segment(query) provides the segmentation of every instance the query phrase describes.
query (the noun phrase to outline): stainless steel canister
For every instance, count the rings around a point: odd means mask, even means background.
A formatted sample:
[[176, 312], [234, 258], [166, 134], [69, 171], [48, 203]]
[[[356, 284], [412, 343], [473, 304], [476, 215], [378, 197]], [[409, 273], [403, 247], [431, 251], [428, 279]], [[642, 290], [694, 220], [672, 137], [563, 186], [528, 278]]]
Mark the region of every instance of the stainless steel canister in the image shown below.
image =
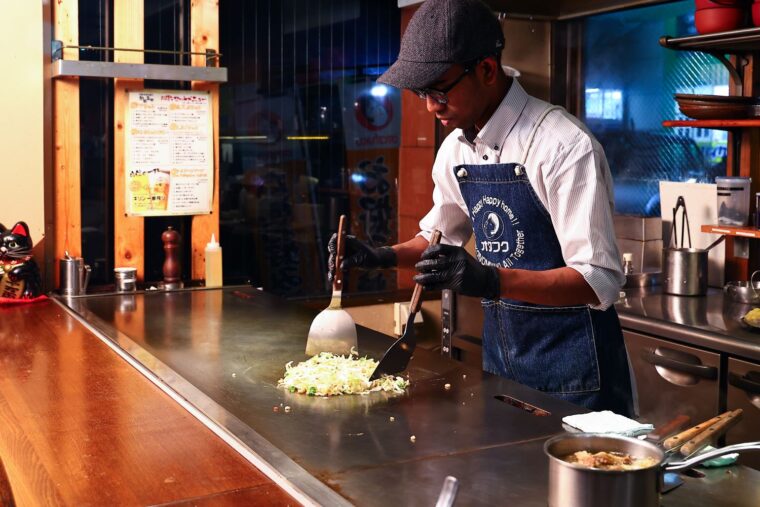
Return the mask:
[[90, 266], [85, 264], [83, 258], [79, 257], [71, 257], [67, 252], [65, 256], [59, 260], [59, 286], [61, 294], [65, 296], [73, 296], [85, 294], [89, 280], [91, 270]]
[[117, 292], [131, 292], [136, 291], [136, 285], [137, 279], [136, 275], [137, 269], [133, 267], [118, 267], [114, 269], [116, 289]]
[[664, 248], [663, 253], [663, 264], [664, 281], [663, 286], [664, 292], [668, 294], [688, 296], [700, 296], [706, 294], [708, 281], [708, 250], [695, 248]]

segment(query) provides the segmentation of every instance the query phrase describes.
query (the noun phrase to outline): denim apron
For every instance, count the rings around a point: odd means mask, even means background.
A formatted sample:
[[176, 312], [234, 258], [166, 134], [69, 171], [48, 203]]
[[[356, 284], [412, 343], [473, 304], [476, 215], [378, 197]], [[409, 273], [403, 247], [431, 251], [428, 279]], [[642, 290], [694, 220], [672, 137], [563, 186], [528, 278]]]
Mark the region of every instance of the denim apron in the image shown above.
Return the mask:
[[[593, 410], [611, 410], [622, 415], [633, 416], [633, 403], [627, 356], [619, 321], [614, 306], [604, 311], [594, 310], [585, 305], [555, 307], [539, 305], [509, 299], [483, 300], [485, 317], [483, 335], [483, 367], [485, 371], [508, 378], [546, 393]], [[538, 127], [547, 114], [558, 107], [553, 106], [546, 109], [534, 125], [520, 163], [473, 165], [459, 165], [454, 168], [461, 192], [469, 210], [475, 236], [477, 258], [483, 265], [531, 270], [547, 270], [565, 266], [560, 245], [548, 212], [534, 191], [528, 179], [524, 165]]]

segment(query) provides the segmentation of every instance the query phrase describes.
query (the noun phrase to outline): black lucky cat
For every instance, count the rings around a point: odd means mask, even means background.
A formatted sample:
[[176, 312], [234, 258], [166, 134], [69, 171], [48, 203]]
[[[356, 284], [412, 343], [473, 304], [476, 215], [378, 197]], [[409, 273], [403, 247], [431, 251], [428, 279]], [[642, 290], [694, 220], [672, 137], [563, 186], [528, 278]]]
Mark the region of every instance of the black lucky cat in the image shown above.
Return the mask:
[[23, 221], [15, 224], [11, 229], [7, 230], [0, 223], [0, 298], [15, 299], [32, 299], [38, 297], [41, 291], [41, 282], [39, 269], [32, 256], [32, 249], [33, 245], [27, 224]]

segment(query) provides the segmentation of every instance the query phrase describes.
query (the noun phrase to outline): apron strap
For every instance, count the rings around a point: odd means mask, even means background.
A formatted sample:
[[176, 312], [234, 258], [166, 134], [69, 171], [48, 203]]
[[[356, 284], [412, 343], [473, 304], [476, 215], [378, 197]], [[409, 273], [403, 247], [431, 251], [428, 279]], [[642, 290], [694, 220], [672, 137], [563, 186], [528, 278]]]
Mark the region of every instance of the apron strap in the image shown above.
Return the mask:
[[525, 166], [531, 148], [538, 128], [548, 114], [552, 111], [562, 109], [562, 106], [551, 105], [545, 109], [534, 124], [531, 131], [529, 135], [528, 141], [522, 155], [520, 165]]

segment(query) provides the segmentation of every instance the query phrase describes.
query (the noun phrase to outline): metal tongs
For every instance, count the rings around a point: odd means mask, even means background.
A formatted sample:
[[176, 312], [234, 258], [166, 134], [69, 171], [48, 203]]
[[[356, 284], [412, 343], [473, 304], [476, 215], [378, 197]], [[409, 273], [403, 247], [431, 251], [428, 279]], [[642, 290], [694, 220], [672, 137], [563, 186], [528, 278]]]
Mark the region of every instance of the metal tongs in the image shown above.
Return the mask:
[[[689, 246], [689, 248], [692, 248], [689, 221], [684, 198], [683, 196], [678, 196], [675, 207], [673, 209], [673, 219], [671, 229], [671, 233], [669, 237], [669, 245], [675, 242], [675, 248], [684, 248], [684, 233], [686, 230]], [[678, 209], [682, 209], [681, 222], [681, 230], [680, 247], [678, 243], [677, 222], [677, 213]]]

